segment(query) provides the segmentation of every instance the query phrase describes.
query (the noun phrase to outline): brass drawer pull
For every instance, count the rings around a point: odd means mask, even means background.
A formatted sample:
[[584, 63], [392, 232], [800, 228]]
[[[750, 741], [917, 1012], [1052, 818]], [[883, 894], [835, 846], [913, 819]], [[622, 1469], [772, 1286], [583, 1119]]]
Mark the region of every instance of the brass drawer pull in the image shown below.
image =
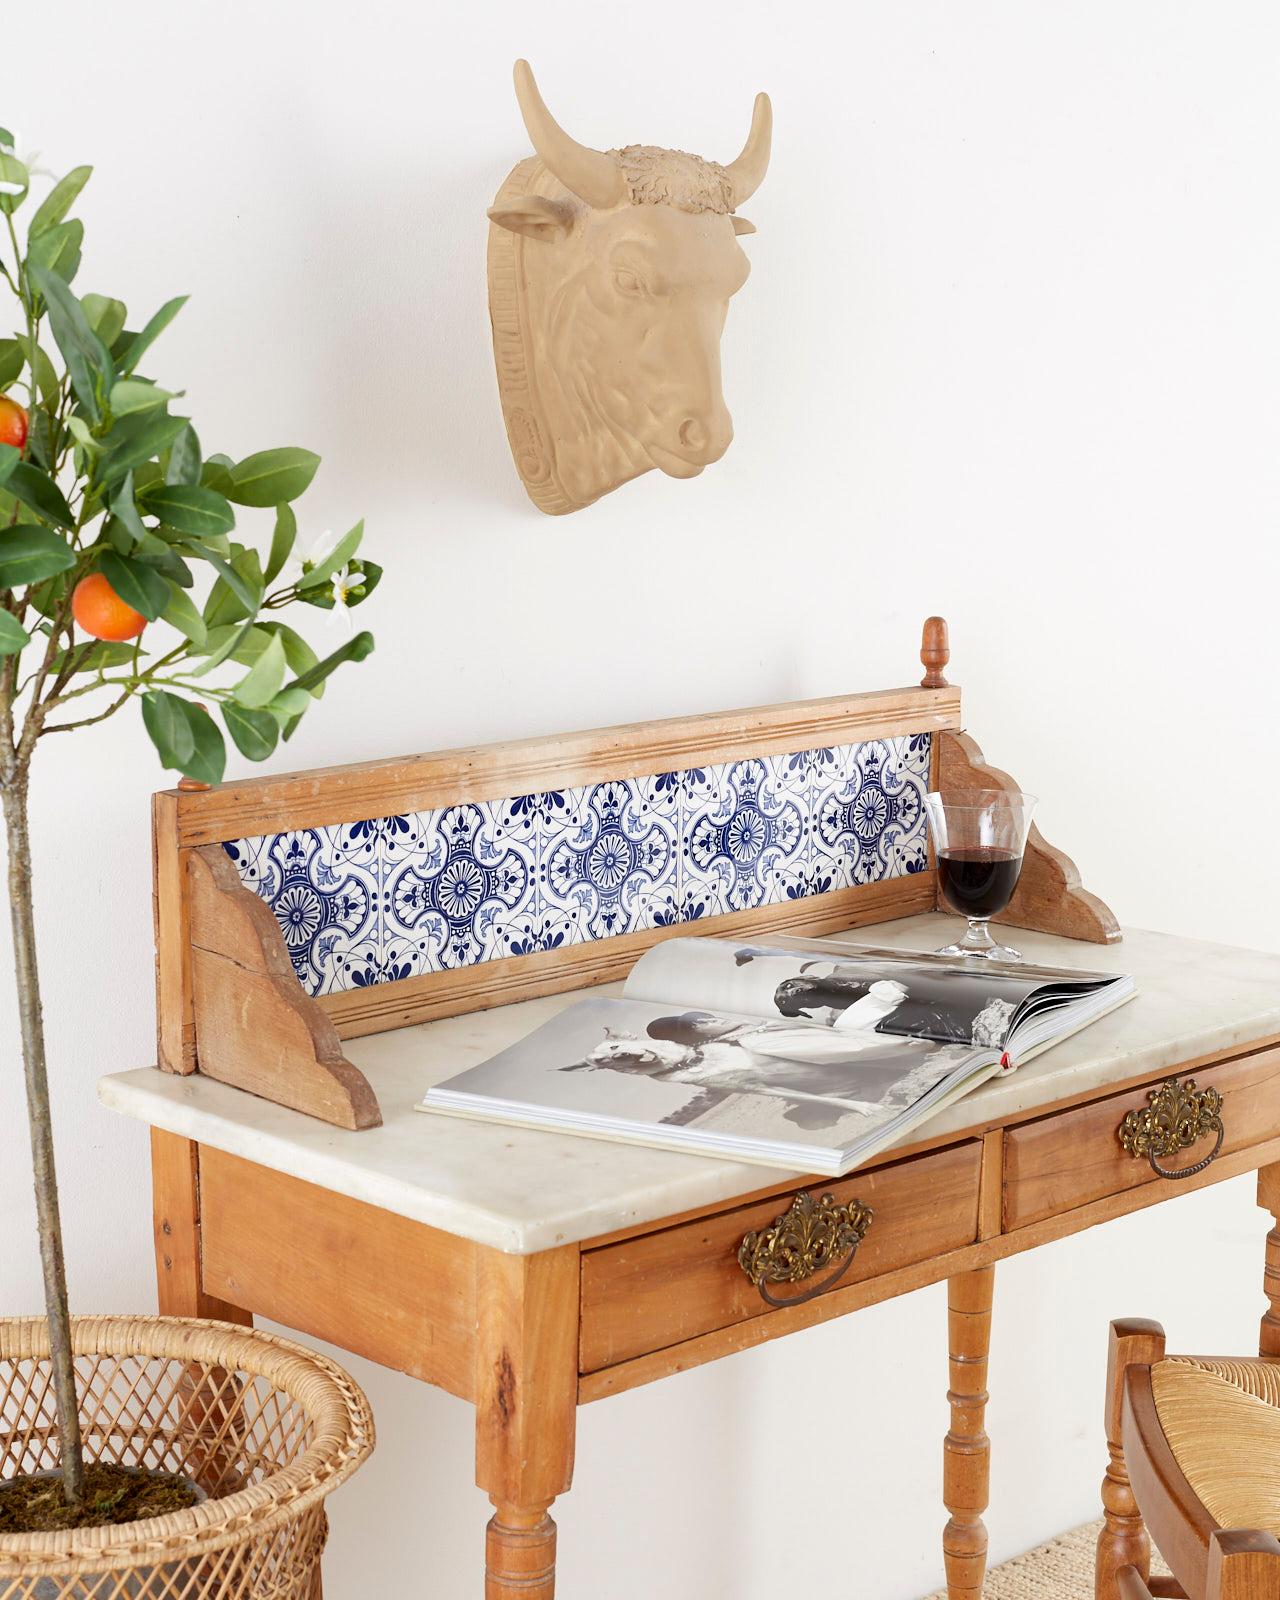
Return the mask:
[[[1133, 1157], [1147, 1157], [1154, 1172], [1166, 1179], [1184, 1179], [1205, 1170], [1220, 1152], [1225, 1136], [1221, 1113], [1223, 1102], [1221, 1093], [1213, 1088], [1197, 1089], [1193, 1079], [1181, 1081], [1173, 1077], [1148, 1093], [1149, 1107], [1128, 1112], [1120, 1124], [1118, 1135], [1122, 1147]], [[1161, 1161], [1193, 1145], [1206, 1135], [1216, 1132], [1216, 1141], [1210, 1153], [1195, 1164], [1175, 1169], [1164, 1168]]]
[[[743, 1238], [737, 1256], [740, 1267], [768, 1305], [779, 1308], [802, 1304], [834, 1288], [846, 1273], [873, 1220], [873, 1211], [855, 1200], [840, 1205], [830, 1193], [816, 1200], [807, 1191], [796, 1195], [789, 1209], [764, 1230], [750, 1232]], [[771, 1292], [769, 1285], [805, 1282], [840, 1261], [838, 1269], [826, 1280], [793, 1297], [779, 1298]]]

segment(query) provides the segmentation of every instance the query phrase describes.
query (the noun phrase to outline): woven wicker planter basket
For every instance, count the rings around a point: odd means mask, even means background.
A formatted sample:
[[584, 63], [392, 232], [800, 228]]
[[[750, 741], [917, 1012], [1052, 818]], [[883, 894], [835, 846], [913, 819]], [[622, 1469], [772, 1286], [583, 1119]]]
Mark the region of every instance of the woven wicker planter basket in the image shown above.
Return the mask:
[[[188, 1509], [131, 1524], [66, 1532], [0, 1535], [0, 1600], [308, 1600], [318, 1588], [319, 1562], [327, 1531], [323, 1500], [365, 1460], [375, 1442], [371, 1414], [363, 1393], [337, 1365], [290, 1342], [227, 1324], [147, 1317], [77, 1318], [72, 1327], [87, 1458], [183, 1474], [198, 1484], [208, 1498]], [[58, 1445], [46, 1324], [38, 1319], [0, 1319], [0, 1480], [58, 1467]]]

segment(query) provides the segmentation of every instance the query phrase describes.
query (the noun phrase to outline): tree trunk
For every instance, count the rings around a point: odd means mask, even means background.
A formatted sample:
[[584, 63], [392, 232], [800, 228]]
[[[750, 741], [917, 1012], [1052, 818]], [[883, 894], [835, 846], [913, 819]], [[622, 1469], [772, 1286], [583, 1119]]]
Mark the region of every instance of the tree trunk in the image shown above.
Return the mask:
[[70, 1321], [55, 1165], [33, 912], [32, 877], [28, 822], [28, 769], [22, 763], [3, 786], [2, 793], [8, 852], [8, 874], [15, 968], [46, 1311], [49, 1325], [53, 1373], [59, 1425], [64, 1492], [69, 1503], [79, 1504], [83, 1497], [84, 1466], [70, 1333]]

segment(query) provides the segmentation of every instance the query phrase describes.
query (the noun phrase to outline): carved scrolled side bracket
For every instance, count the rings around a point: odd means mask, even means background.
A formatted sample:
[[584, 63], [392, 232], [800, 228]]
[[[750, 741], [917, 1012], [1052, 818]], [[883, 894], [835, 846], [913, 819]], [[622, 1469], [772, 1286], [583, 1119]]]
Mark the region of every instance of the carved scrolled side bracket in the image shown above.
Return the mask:
[[[1008, 908], [992, 921], [1096, 943], [1117, 943], [1123, 938], [1117, 918], [1103, 901], [1083, 888], [1078, 868], [1068, 855], [1047, 842], [1033, 824], [1029, 836], [1018, 886]], [[937, 735], [936, 782], [939, 788], [979, 788], [1015, 791], [1021, 788], [1009, 774], [987, 764], [977, 743], [966, 733], [946, 730]]]
[[227, 854], [217, 845], [187, 850], [191, 954], [198, 1070], [203, 1074], [343, 1128], [356, 1130], [380, 1125], [382, 1120], [375, 1093], [361, 1072], [344, 1057], [337, 1032], [322, 1008], [298, 984], [275, 915], [259, 897], [245, 888]]

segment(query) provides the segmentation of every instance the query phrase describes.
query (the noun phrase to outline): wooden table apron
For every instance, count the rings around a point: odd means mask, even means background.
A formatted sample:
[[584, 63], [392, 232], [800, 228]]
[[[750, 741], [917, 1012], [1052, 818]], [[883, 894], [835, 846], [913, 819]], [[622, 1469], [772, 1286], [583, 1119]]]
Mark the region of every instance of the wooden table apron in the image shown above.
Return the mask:
[[[613, 1234], [528, 1255], [507, 1254], [163, 1130], [152, 1129], [156, 1256], [162, 1311], [245, 1322], [260, 1314], [473, 1401], [476, 1412], [476, 1479], [496, 1506], [488, 1531], [487, 1600], [549, 1600], [554, 1591], [555, 1529], [548, 1508], [572, 1484], [576, 1407], [944, 1279], [948, 1281], [951, 1428], [945, 1439], [946, 1571], [951, 1600], [980, 1594], [985, 1566], [989, 1452], [984, 1420], [994, 1264], [997, 1260], [1248, 1171], [1260, 1169], [1260, 1202], [1277, 1221], [1267, 1245], [1262, 1351], [1280, 1357], [1280, 1046], [1264, 1041], [1192, 1063], [1198, 1085], [1222, 1091], [1225, 1135], [1218, 1158], [1184, 1181], [1162, 1178], [1119, 1146], [1118, 1125], [1168, 1074], [1047, 1107], [934, 1147], [891, 1153], [846, 1179], [791, 1184]], [[867, 1240], [837, 1288], [800, 1306], [766, 1307], [736, 1262], [743, 1234], [769, 1224], [803, 1190], [859, 1198], [876, 1212]]]

